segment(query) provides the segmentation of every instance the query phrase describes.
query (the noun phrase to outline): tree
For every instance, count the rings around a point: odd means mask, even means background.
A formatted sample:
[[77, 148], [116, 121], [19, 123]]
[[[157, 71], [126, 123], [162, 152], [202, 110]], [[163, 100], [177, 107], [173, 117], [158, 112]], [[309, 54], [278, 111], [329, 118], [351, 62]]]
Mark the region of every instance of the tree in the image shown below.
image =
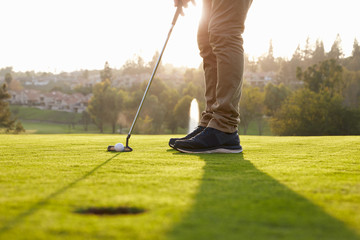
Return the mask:
[[153, 134], [159, 134], [162, 128], [164, 121], [165, 117], [165, 113], [163, 109], [164, 109], [162, 105], [163, 104], [157, 104], [153, 106], [153, 110], [152, 119], [153, 119], [152, 126]]
[[269, 116], [273, 116], [280, 107], [285, 100], [290, 94], [290, 90], [282, 84], [278, 85], [279, 86], [274, 85], [270, 82], [265, 88], [265, 92], [264, 103], [266, 110], [266, 114]]
[[106, 62], [104, 69], [100, 74], [102, 79], [102, 82], [95, 84], [93, 88], [93, 95], [89, 102], [88, 111], [91, 117], [95, 123], [98, 127], [101, 133], [103, 133], [105, 123], [110, 123], [112, 129], [112, 133], [115, 133], [116, 129], [116, 125], [119, 117], [119, 113], [123, 106], [124, 95], [122, 92], [118, 92], [116, 88], [111, 87], [111, 83], [112, 75], [108, 62]]
[[[153, 59], [149, 62], [148, 63], [146, 67], [147, 68], [149, 73], [153, 72], [152, 71], [155, 67], [157, 62], [160, 55], [161, 54], [157, 51], [156, 51], [152, 58]], [[157, 74], [158, 73], [162, 72], [163, 68], [163, 66], [160, 60], [157, 70]]]
[[100, 73], [101, 80], [103, 81], [103, 82], [107, 80], [111, 82], [112, 80], [112, 72], [108, 62], [106, 60], [104, 67], [104, 68]]
[[13, 72], [13, 68], [11, 67], [7, 67], [3, 68], [0, 68], [0, 76], [3, 76], [7, 74], [5, 73], [9, 73]]
[[342, 104], [342, 99], [339, 95], [335, 96], [332, 96], [327, 92], [316, 93], [308, 89], [300, 89], [291, 95], [291, 97], [284, 103], [279, 111], [275, 115], [270, 124], [272, 132], [278, 135], [300, 135], [304, 136], [317, 135], [336, 135], [351, 134], [355, 135], [360, 133], [360, 118], [359, 111], [352, 111], [343, 107]]
[[106, 102], [106, 96], [107, 90], [110, 86], [110, 82], [111, 81], [108, 80], [101, 82], [94, 85], [93, 90], [93, 95], [89, 102], [88, 109], [90, 115], [94, 122], [97, 126], [99, 129], [102, 134], [104, 130], [104, 125], [106, 121], [106, 113], [107, 109]]
[[149, 72], [147, 66], [146, 68], [145, 63], [142, 57], [138, 56], [136, 56], [132, 59], [127, 60], [123, 66], [122, 65], [122, 70], [123, 74], [138, 74], [147, 73]]
[[276, 62], [273, 53], [273, 49], [272, 40], [270, 40], [269, 49], [267, 55], [259, 59], [259, 64], [262, 70], [262, 71], [267, 72], [272, 72], [270, 71], [276, 72], [279, 70], [279, 66]]
[[311, 60], [313, 55], [313, 51], [310, 43], [310, 39], [311, 38], [307, 37], [304, 49], [302, 52], [303, 54], [303, 58], [302, 60], [304, 61], [305, 65], [311, 64]]
[[244, 134], [245, 134], [246, 136], [249, 125], [252, 121], [256, 121], [258, 123], [259, 129], [259, 133], [261, 134], [262, 125], [264, 94], [257, 88], [247, 87], [243, 89], [243, 90], [240, 103], [240, 125], [241, 127], [242, 125]]
[[135, 133], [150, 134], [152, 133], [152, 125], [153, 119], [148, 115], [143, 116], [145, 117], [139, 117], [137, 121], [137, 125], [134, 130]]
[[294, 84], [296, 81], [296, 72], [298, 67], [301, 66], [302, 66], [302, 53], [300, 47], [300, 45], [299, 44], [297, 48], [295, 51], [292, 56], [291, 60], [287, 63], [285, 64], [287, 65], [286, 68], [284, 66], [283, 69], [287, 74], [286, 79], [287, 80], [283, 82], [288, 86], [294, 86]]
[[115, 133], [116, 129], [116, 125], [118, 122], [120, 112], [123, 108], [124, 101], [125, 97], [125, 93], [121, 90], [119, 91], [115, 88], [110, 86], [110, 80], [105, 80], [105, 81], [95, 84], [93, 88], [93, 95], [89, 102], [88, 111], [91, 117], [95, 123], [98, 127], [102, 134], [104, 130], [104, 124], [109, 123], [112, 128], [112, 133]]
[[13, 79], [12, 75], [10, 74], [12, 73], [6, 73], [4, 78], [6, 83], [7, 83], [8, 87]]
[[360, 71], [360, 46], [356, 38], [354, 41], [353, 47], [352, 54], [349, 58], [346, 59], [344, 64], [347, 69], [354, 71]]
[[[158, 96], [160, 96], [162, 92], [166, 91], [167, 89], [167, 87], [165, 83], [160, 79], [154, 79], [154, 81], [153, 81], [150, 89], [148, 93], [148, 94]], [[145, 90], [148, 83], [149, 82], [144, 82], [142, 88]]]
[[184, 128], [188, 128], [189, 116], [190, 105], [193, 98], [191, 96], [185, 95], [187, 96], [182, 97], [178, 103], [176, 105], [173, 113], [175, 118], [174, 121], [176, 121], [177, 125], [178, 126]]
[[343, 79], [344, 84], [343, 91], [344, 104], [348, 107], [352, 109], [356, 109], [359, 108], [360, 104], [360, 71], [350, 71], [344, 68]]
[[289, 62], [285, 60], [281, 60], [283, 61], [280, 61], [280, 67], [279, 71], [277, 75], [277, 80], [276, 78], [277, 83], [281, 83], [287, 85], [285, 86], [289, 86], [292, 78], [292, 72], [291, 67]]
[[8, 86], [8, 88], [14, 91], [21, 91], [23, 90], [23, 86], [21, 85], [20, 81], [16, 80], [17, 79], [12, 79], [12, 80]]
[[88, 95], [88, 94], [92, 93], [92, 86], [90, 85], [82, 85], [78, 84], [80, 85], [76, 85], [74, 89], [75, 92], [78, 92], [84, 95]]
[[344, 100], [342, 96], [344, 89], [346, 90], [349, 86], [354, 88], [357, 86], [352, 84], [348, 85], [343, 83], [344, 77], [343, 68], [337, 64], [336, 59], [330, 59], [307, 68], [303, 73], [299, 67], [297, 77], [305, 83], [304, 88], [297, 91], [290, 96], [281, 107], [280, 110], [276, 111], [271, 122], [271, 128], [274, 133], [280, 135], [328, 135], [351, 134], [360, 134], [360, 114], [359, 109], [350, 109], [343, 104]]
[[327, 58], [330, 59], [336, 59], [334, 60], [339, 61], [344, 55], [341, 46], [341, 39], [339, 34], [337, 34], [336, 40], [334, 42], [329, 53], [327, 54]]
[[203, 70], [199, 68], [198, 69], [192, 68], [186, 70], [184, 74], [184, 83], [181, 88], [182, 88], [182, 92], [183, 96], [187, 95], [191, 96], [196, 99], [200, 102], [202, 102], [204, 98], [205, 80], [204, 82]]
[[84, 126], [84, 130], [87, 131], [88, 131], [88, 126], [91, 122], [91, 117], [88, 111], [89, 110], [86, 110], [82, 112], [81, 117], [81, 122]]
[[21, 123], [15, 119], [11, 118], [11, 113], [9, 107], [9, 103], [4, 100], [11, 98], [7, 91], [6, 84], [3, 84], [0, 89], [0, 128], [4, 128], [7, 133], [11, 132], [16, 133], [24, 132], [25, 131]]
[[145, 129], [145, 131], [143, 132], [149, 133], [156, 134], [160, 133], [161, 128], [164, 121], [165, 113], [163, 104], [156, 95], [151, 95], [149, 96], [148, 96], [144, 104], [143, 110], [144, 110], [142, 114], [144, 117], [144, 115], [150, 120], [148, 124], [150, 125], [149, 129]]
[[3, 84], [1, 88], [0, 89], [0, 126], [2, 127], [6, 127], [6, 128], [12, 125], [13, 124], [13, 120], [11, 120], [11, 113], [8, 106], [8, 102], [5, 101], [5, 100], [10, 98], [11, 97], [8, 93], [6, 88], [6, 84]]
[[315, 49], [312, 54], [312, 61], [311, 59], [312, 64], [316, 64], [325, 60], [326, 56], [325, 54], [325, 50], [324, 46], [323, 41], [317, 40], [316, 42]]
[[198, 94], [198, 90], [199, 88], [195, 86], [192, 82], [189, 82], [183, 90], [182, 93], [183, 96], [188, 95], [194, 97], [192, 98], [197, 98]]
[[356, 38], [354, 40], [352, 53], [352, 57], [360, 57], [360, 46]]
[[112, 128], [112, 133], [115, 133], [116, 129], [116, 126], [118, 122], [119, 116], [120, 111], [123, 109], [124, 98], [125, 94], [122, 90], [118, 91], [115, 87], [109, 87], [105, 90], [105, 94], [104, 98], [106, 113], [105, 112], [106, 118], [106, 122], [109, 122]]
[[162, 93], [160, 98], [163, 99], [164, 107], [164, 111], [165, 115], [164, 116], [164, 120], [168, 128], [170, 129], [171, 133], [175, 133], [178, 125], [178, 123], [174, 113], [175, 105], [179, 102], [180, 96], [177, 90], [175, 89], [166, 89], [168, 90]]
[[298, 68], [297, 76], [299, 80], [304, 81], [306, 87], [312, 91], [318, 93], [321, 91], [329, 91], [332, 97], [336, 94], [340, 94], [341, 96], [342, 90], [342, 76], [343, 68], [339, 65], [337, 63], [334, 58], [330, 60], [327, 60], [318, 64], [308, 67], [306, 71], [303, 72], [301, 68]]

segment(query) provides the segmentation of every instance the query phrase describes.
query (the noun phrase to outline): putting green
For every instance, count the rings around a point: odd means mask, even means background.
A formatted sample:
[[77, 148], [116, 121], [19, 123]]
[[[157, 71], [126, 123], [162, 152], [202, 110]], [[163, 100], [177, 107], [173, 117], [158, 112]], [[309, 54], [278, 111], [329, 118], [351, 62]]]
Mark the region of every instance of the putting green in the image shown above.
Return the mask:
[[168, 136], [153, 136], [133, 135], [129, 145], [135, 150], [130, 153], [117, 153], [105, 152], [108, 145], [126, 141], [124, 135], [0, 135], [0, 239], [360, 239], [360, 137], [271, 137], [241, 136], [244, 154], [191, 155], [178, 153], [167, 146]]

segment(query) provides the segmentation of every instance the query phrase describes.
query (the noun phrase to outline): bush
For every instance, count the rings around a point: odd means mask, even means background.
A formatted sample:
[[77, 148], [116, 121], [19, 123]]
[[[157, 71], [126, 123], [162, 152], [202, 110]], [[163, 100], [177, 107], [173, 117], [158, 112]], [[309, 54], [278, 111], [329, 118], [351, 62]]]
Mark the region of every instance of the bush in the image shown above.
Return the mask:
[[319, 135], [355, 135], [360, 134], [360, 115], [358, 110], [351, 110], [342, 106], [342, 98], [337, 95], [332, 98], [328, 92], [316, 93], [307, 89], [297, 90], [291, 97], [290, 96], [287, 100], [275, 114], [271, 122], [271, 130], [277, 135], [296, 135], [300, 136]]

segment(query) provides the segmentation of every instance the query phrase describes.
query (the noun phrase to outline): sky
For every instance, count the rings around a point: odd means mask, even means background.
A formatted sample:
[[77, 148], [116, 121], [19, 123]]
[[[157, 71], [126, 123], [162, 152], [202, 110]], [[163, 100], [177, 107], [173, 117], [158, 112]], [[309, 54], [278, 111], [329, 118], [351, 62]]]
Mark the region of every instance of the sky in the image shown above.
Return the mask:
[[[0, 32], [0, 68], [12, 66], [15, 71], [43, 71], [56, 73], [86, 69], [103, 69], [104, 64], [107, 60], [112, 68], [119, 68], [128, 60], [138, 56], [143, 57], [145, 61], [150, 61], [155, 52], [161, 50], [170, 27], [171, 21], [175, 11], [172, 0], [35, 0], [0, 0]], [[291, 58], [297, 46], [304, 47], [307, 37], [313, 45], [318, 38], [324, 42], [325, 50], [329, 51], [338, 33], [340, 35], [345, 56], [349, 56], [352, 50], [354, 39], [360, 40], [360, 30], [357, 26], [360, 22], [360, 15], [358, 11], [360, 4], [360, 0], [254, 0], [246, 21], [246, 28], [243, 36], [245, 52], [252, 58], [262, 56], [268, 51], [270, 39], [273, 44], [275, 57]], [[162, 62], [177, 66], [198, 67], [201, 62], [196, 40], [197, 25], [201, 15], [201, 1], [197, 0], [196, 6], [190, 5], [185, 11], [185, 16], [179, 18], [165, 51]]]

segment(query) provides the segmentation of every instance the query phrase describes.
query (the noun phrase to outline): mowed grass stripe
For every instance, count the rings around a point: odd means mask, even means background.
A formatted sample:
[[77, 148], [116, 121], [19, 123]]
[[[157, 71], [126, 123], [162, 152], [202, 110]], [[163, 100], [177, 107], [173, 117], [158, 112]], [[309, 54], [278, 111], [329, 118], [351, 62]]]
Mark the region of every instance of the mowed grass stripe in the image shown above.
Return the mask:
[[[0, 239], [201, 239], [345, 239], [359, 239], [360, 234], [359, 187], [359, 137], [241, 137], [245, 154], [187, 155], [178, 153], [167, 146], [168, 136], [149, 136], [133, 135], [129, 143], [135, 150], [130, 153], [106, 153], [107, 145], [125, 141], [125, 135], [0, 135], [0, 188], [2, 193], [0, 201]], [[145, 209], [144, 213], [136, 215], [110, 216], [80, 215], [77, 210], [92, 207], [106, 208], [129, 207]]]

